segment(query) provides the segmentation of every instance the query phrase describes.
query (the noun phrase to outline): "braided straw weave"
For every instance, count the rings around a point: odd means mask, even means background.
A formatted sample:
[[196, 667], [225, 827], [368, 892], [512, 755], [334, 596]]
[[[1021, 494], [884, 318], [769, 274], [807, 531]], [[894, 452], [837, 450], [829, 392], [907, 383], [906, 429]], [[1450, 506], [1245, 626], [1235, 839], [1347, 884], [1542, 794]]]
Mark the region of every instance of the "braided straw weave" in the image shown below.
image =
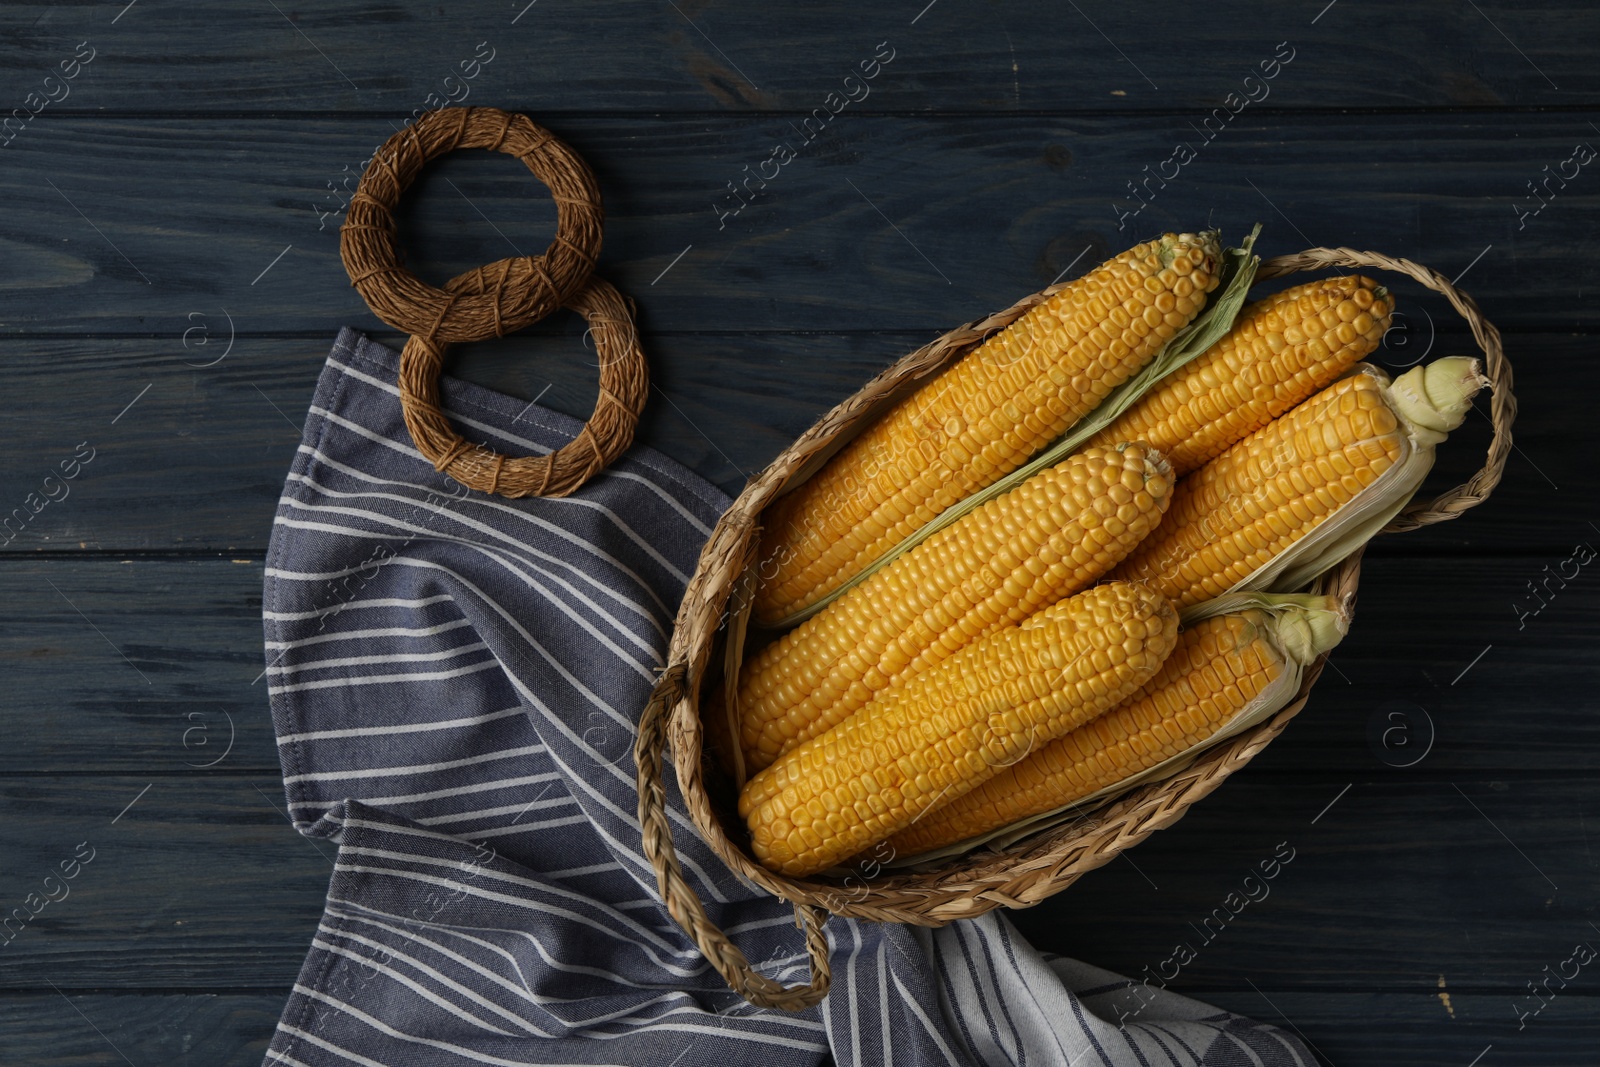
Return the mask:
[[[363, 175], [341, 230], [341, 258], [354, 285], [380, 320], [411, 335], [402, 351], [399, 383], [405, 422], [416, 446], [436, 468], [475, 490], [510, 497], [568, 495], [628, 448], [648, 393], [648, 371], [629, 304], [610, 284], [592, 275], [601, 242], [602, 212], [596, 179], [580, 155], [524, 116], [488, 107], [432, 110], [382, 145]], [[509, 457], [464, 440], [440, 409], [438, 381], [449, 344], [496, 337], [519, 330], [564, 305], [587, 319], [600, 358], [601, 380], [595, 412], [574, 441], [547, 456]], [[440, 289], [427, 284], [400, 265], [393, 210], [428, 160], [460, 148], [485, 148], [516, 156], [549, 188], [558, 212], [557, 234], [544, 255], [503, 259], [461, 274]]]
[[[820, 419], [748, 485], [714, 529], [680, 606], [664, 672], [642, 716], [636, 750], [643, 841], [668, 908], [734, 990], [756, 1005], [800, 1011], [825, 997], [831, 978], [822, 926], [829, 914], [934, 927], [1001, 907], [1024, 908], [1038, 903], [1178, 819], [1274, 739], [1304, 706], [1326, 658], [1308, 668], [1293, 701], [1265, 722], [1207, 751], [1178, 773], [1127, 792], [1077, 823], [1047, 828], [1002, 848], [983, 848], [943, 861], [931, 872], [898, 870], [869, 877], [795, 879], [772, 873], [745, 853], [719, 820], [705, 784], [698, 694], [735, 585], [754, 560], [763, 511], [788, 484], [804, 477], [845, 438], [890, 403], [1061, 288], [1055, 285], [995, 315], [963, 325], [903, 358]], [[700, 901], [683, 878], [665, 811], [664, 748], [670, 741], [679, 786], [697, 831], [740, 877], [792, 903], [806, 930], [812, 982], [786, 987], [757, 972], [729, 937], [709, 920]], [[1484, 466], [1468, 482], [1402, 512], [1385, 530], [1404, 531], [1454, 518], [1484, 500], [1499, 481], [1511, 444], [1510, 430], [1515, 414], [1511, 372], [1497, 331], [1472, 300], [1439, 274], [1414, 262], [1346, 248], [1316, 248], [1266, 261], [1257, 274], [1261, 279], [1326, 268], [1377, 268], [1399, 272], [1445, 295], [1468, 323], [1483, 354], [1492, 391], [1493, 437]], [[1360, 575], [1360, 549], [1318, 579], [1319, 591], [1349, 598], [1352, 609]]]

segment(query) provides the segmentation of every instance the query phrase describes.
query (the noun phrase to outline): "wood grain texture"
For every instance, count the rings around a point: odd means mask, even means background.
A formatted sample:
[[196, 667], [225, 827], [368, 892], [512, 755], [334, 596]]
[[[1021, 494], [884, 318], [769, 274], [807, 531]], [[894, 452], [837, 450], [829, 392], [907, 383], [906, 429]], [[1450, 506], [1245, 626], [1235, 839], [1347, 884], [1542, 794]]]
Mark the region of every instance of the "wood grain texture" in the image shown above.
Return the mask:
[[[97, 457], [1, 551], [0, 895], [14, 907], [82, 840], [97, 857], [6, 949], [0, 976], [0, 1063], [257, 1064], [319, 915], [332, 849], [299, 838], [286, 823], [261, 670], [261, 555], [317, 373], [340, 324], [396, 342], [347, 286], [335, 230], [362, 161], [433, 93], [527, 112], [576, 146], [598, 170], [609, 217], [601, 271], [637, 300], [656, 384], [640, 437], [731, 491], [826, 408], [907, 349], [1165, 228], [1266, 223], [1264, 253], [1346, 243], [1413, 258], [1457, 277], [1507, 335], [1523, 407], [1505, 484], [1466, 518], [1372, 546], [1356, 625], [1301, 718], [1249, 768], [1176, 826], [1018, 920], [1038, 945], [1134, 975], [1163, 961], [1281, 840], [1297, 857], [1171, 984], [1216, 1005], [1296, 1027], [1336, 1064], [1592, 1064], [1600, 1035], [1600, 989], [1587, 972], [1518, 1032], [1528, 984], [1585, 938], [1600, 944], [1587, 820], [1597, 818], [1596, 583], [1590, 566], [1562, 585], [1547, 578], [1595, 529], [1592, 419], [1600, 193], [1591, 170], [1530, 190], [1600, 132], [1593, 5], [1566, 2], [1406, 5], [1225, 3], [1145, 9], [1097, 3], [1046, 11], [1023, 0], [897, 6], [553, 3], [67, 4], [27, 0], [0, 12], [0, 109], [20, 107], [84, 41], [96, 54], [59, 100], [0, 148], [1, 356], [7, 371], [0, 508], [17, 507], [84, 440]], [[433, 282], [500, 256], [540, 251], [554, 227], [548, 195], [513, 163], [476, 152], [432, 166], [400, 213], [408, 261]], [[576, 321], [565, 315], [514, 339], [467, 347], [452, 366], [470, 380], [584, 416], [595, 394]], [[1404, 284], [1389, 363], [1466, 350], [1443, 305]], [[895, 59], [814, 139], [797, 129], [883, 40]], [[1286, 40], [1295, 57], [1213, 141], [1195, 130]], [[1181, 140], [1199, 151], [1121, 231], [1132, 182], [1158, 171]], [[1488, 434], [1476, 417], [1444, 449], [1433, 483], [1458, 481], [1479, 457]], [[798, 155], [737, 215], [730, 189], [783, 142]], [[464, 84], [461, 62], [494, 53]]]
[[320, 916], [336, 850], [330, 844], [301, 837], [288, 823], [280, 778], [274, 774], [181, 777], [95, 774], [63, 777], [33, 775], [0, 779], [0, 811], [4, 811], [6, 868], [0, 883], [6, 913], [28, 905], [28, 896], [86, 841], [94, 856], [67, 885], [68, 896], [44, 906], [2, 949], [8, 957], [0, 988], [48, 989], [45, 978], [63, 988], [286, 990], [295, 977]]
[[[1468, 768], [1534, 775], [1577, 761], [1593, 769], [1595, 746], [1590, 727], [1600, 720], [1600, 697], [1589, 676], [1600, 667], [1593, 650], [1600, 645], [1600, 581], [1593, 564], [1578, 568], [1569, 549], [1542, 557], [1494, 559], [1369, 559], [1363, 569], [1356, 620], [1348, 637], [1334, 652], [1308, 706], [1287, 732], [1250, 765], [1266, 774], [1308, 769], [1351, 776], [1380, 772], [1403, 782], [1419, 774], [1448, 774]], [[1597, 794], [1575, 783], [1574, 804], [1585, 805]], [[1600, 546], [1593, 531], [1576, 531], [1572, 540]], [[1543, 591], [1544, 609], [1529, 591], [1529, 582]], [[1564, 585], [1558, 574], [1577, 575]]]
[[[1588, 838], [1587, 821], [1600, 819], [1600, 803], [1581, 779], [1562, 776], [1343, 777], [1305, 774], [1289, 778], [1258, 773], [1252, 765], [1177, 823], [1036, 909], [1013, 913], [1026, 938], [1042, 949], [1083, 959], [1130, 977], [1163, 976], [1192, 991], [1237, 986], [1242, 975], [1266, 989], [1431, 991], [1440, 973], [1465, 991], [1525, 991], [1546, 963], [1556, 967], [1578, 941], [1598, 941], [1591, 888], [1599, 868]], [[1265, 882], [1260, 867], [1277, 853], [1294, 857]], [[1185, 963], [1178, 946], [1188, 946], [1193, 958]]]
[[[1252, 764], [1252, 770], [1397, 777], [1460, 772], [1575, 772], [1600, 770], [1600, 664], [1592, 654], [1600, 635], [1600, 583], [1591, 566], [1553, 595], [1539, 615], [1521, 617], [1534, 603], [1525, 587], [1566, 556], [1370, 559], [1364, 570], [1357, 622], [1295, 724]], [[202, 779], [216, 772], [276, 773], [278, 766], [266, 701], [260, 616], [261, 561], [135, 559], [13, 561], [0, 567], [0, 597], [11, 609], [0, 625], [0, 660], [10, 683], [0, 695], [0, 723], [9, 739], [0, 749], [0, 774], [146, 773]]]
[[[85, 549], [104, 552], [190, 551], [258, 556], [264, 551], [274, 510], [333, 331], [314, 337], [237, 336], [227, 356], [227, 322], [215, 314], [191, 320], [189, 348], [178, 338], [0, 339], [0, 356], [10, 367], [12, 457], [0, 469], [0, 520], [11, 518], [0, 556]], [[732, 494], [818, 416], [929, 335], [911, 332], [694, 334], [655, 333], [644, 338], [654, 383], [639, 436]], [[1374, 555], [1459, 552], [1553, 554], [1592, 534], [1593, 452], [1569, 443], [1585, 436], [1587, 416], [1567, 402], [1572, 395], [1600, 395], [1600, 375], [1588, 337], [1543, 334], [1508, 337], [1522, 413], [1506, 478], [1489, 502], [1458, 520], [1374, 542]], [[514, 337], [461, 348], [450, 372], [581, 418], [592, 410], [597, 374], [575, 315]], [[1479, 413], [1441, 447], [1426, 493], [1463, 482], [1481, 464], [1490, 433], [1487, 417]], [[1419, 315], [1414, 338], [1380, 355], [1391, 368], [1411, 363], [1431, 343], [1431, 357], [1475, 350], [1461, 335], [1422, 333], [1427, 323]], [[27, 496], [41, 493], [42, 479], [86, 443], [96, 451], [62, 498], [33, 513]], [[71, 391], [74, 381], [95, 381], [91, 394]], [[386, 329], [377, 334], [398, 345], [401, 339]]]
[[[1201, 141], [1188, 116], [1117, 118], [842, 116], [734, 217], [718, 215], [738, 202], [725, 186], [796, 131], [787, 118], [589, 118], [551, 123], [598, 171], [608, 215], [601, 273], [639, 300], [644, 329], [680, 331], [950, 329], [1163, 230], [1217, 226], [1235, 240], [1257, 220], [1267, 223], [1260, 250], [1268, 255], [1347, 243], [1417, 260], [1457, 278], [1502, 331], [1600, 332], [1600, 309], [1580, 295], [1600, 287], [1600, 268], [1581, 236], [1600, 226], [1600, 183], [1575, 178], [1536, 215], [1518, 219], [1519, 205], [1537, 204], [1525, 185], [1567, 160], [1597, 114], [1255, 117], [1246, 112], [1207, 146], [1119, 232], [1119, 212], [1133, 208], [1124, 184], [1166, 159], [1176, 141]], [[0, 243], [25, 295], [0, 313], [0, 333], [154, 333], [172, 351], [197, 312], [220, 322], [225, 309], [243, 333], [326, 331], [340, 324], [376, 327], [340, 265], [327, 184], [394, 131], [387, 119], [114, 119], [66, 117], [0, 151], [0, 195], [8, 202]], [[519, 250], [534, 255], [550, 240], [549, 195], [518, 165], [491, 153], [457, 153], [428, 168], [399, 217], [409, 257], [435, 282]]]
[[183, 993], [163, 995], [45, 990], [39, 993], [0, 994], [0, 1059], [9, 1064], [47, 1064], [51, 1067], [102, 1067], [111, 1063], [166, 1064], [175, 1067], [259, 1067], [288, 993]]
[[[1137, 977], [1147, 965], [1157, 974], [1180, 941], [1192, 945], [1196, 959], [1180, 968], [1183, 989], [1237, 989], [1242, 975], [1266, 989], [1431, 991], [1440, 972], [1466, 991], [1515, 991], [1563, 958], [1576, 940], [1595, 937], [1590, 886], [1600, 868], [1587, 843], [1587, 820], [1600, 818], [1600, 806], [1576, 775], [1415, 777], [1361, 776], [1341, 798], [1347, 779], [1327, 774], [1259, 775], [1251, 767], [1168, 830], [1036, 909], [1013, 914], [1034, 945]], [[0, 818], [5, 822], [8, 865], [0, 886], [7, 909], [22, 906], [47, 873], [85, 841], [95, 850], [64, 900], [49, 904], [7, 944], [0, 989], [47, 990], [41, 975], [64, 989], [283, 990], [295, 977], [316, 924], [335, 853], [332, 844], [303, 839], [285, 822], [275, 774], [234, 774], [184, 778], [102, 774], [0, 778]], [[1200, 928], [1284, 841], [1293, 852], [1260, 899], [1205, 935]]]
[[0, 567], [0, 584], [11, 613], [0, 624], [0, 659], [9, 683], [0, 696], [0, 719], [9, 741], [0, 748], [0, 774], [121, 772], [205, 779], [213, 770], [279, 773], [265, 687], [261, 603], [262, 561], [129, 559], [36, 562]]
[[1471, 1064], [1476, 1057], [1484, 1067], [1497, 1063], [1549, 1067], [1589, 1067], [1600, 1044], [1600, 1001], [1591, 990], [1570, 987], [1519, 1031], [1516, 1009], [1527, 1010], [1525, 997], [1457, 991], [1455, 976], [1439, 974], [1435, 993], [1275, 991], [1267, 985], [1235, 991], [1207, 990], [1205, 1001], [1301, 1033], [1330, 1064], [1347, 1065], [1381, 1064], [1385, 1067], [1434, 1067]]
[[[145, 5], [117, 18], [119, 6], [9, 3], [0, 60], [5, 70], [46, 72], [85, 37], [100, 51], [65, 107], [145, 112], [262, 109], [410, 113], [432, 94], [554, 111], [728, 111], [813, 109], [887, 39], [896, 55], [855, 107], [862, 110], [995, 112], [1089, 108], [1123, 111], [1215, 107], [1287, 39], [1296, 57], [1273, 81], [1264, 105], [1281, 108], [1506, 106], [1548, 103], [1553, 81], [1565, 103], [1594, 102], [1600, 95], [1596, 71], [1566, 45], [1592, 25], [1581, 3], [1386, 8], [1381, 15], [1349, 3], [1318, 17], [1322, 4], [1278, 5], [1259, 0], [1163, 9], [1159, 34], [1138, 10], [1099, 2], [1046, 13], [1022, 0], [975, 5], [915, 3], [872, 11], [836, 1], [779, 10], [700, 2], [670, 6], [631, 0], [598, 6], [533, 5], [526, 0], [477, 5], [337, 2], [302, 8], [205, 0], [176, 7]], [[480, 41], [496, 51], [475, 78], [461, 82], [459, 63], [479, 53]]]

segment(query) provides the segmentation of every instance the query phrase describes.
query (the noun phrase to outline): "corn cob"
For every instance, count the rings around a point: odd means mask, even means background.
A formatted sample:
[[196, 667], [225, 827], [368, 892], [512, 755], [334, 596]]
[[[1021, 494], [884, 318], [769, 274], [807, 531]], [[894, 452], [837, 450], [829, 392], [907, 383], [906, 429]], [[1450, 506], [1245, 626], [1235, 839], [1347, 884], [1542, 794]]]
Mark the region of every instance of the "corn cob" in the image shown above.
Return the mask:
[[904, 828], [940, 801], [951, 800], [1043, 744], [1121, 702], [1154, 674], [1176, 642], [1176, 616], [1169, 604], [1141, 587], [1113, 583], [1093, 588], [1044, 610], [1044, 619], [1026, 630], [1012, 626], [970, 645], [942, 663], [889, 688], [839, 726], [791, 750], [745, 784], [738, 809], [749, 825], [756, 858], [770, 869], [797, 877], [821, 871]]
[[[1168, 516], [1153, 534], [1111, 574], [1116, 579], [1146, 582], [1182, 610], [1232, 589], [1297, 588], [1376, 534], [1409, 501], [1433, 463], [1436, 445], [1460, 424], [1483, 380], [1477, 360], [1453, 355], [1413, 369], [1391, 383], [1382, 371], [1366, 365], [1233, 446], [1177, 485]], [[1393, 476], [1379, 479], [1398, 464]]]
[[877, 420], [810, 479], [771, 508], [763, 550], [763, 583], [756, 600], [756, 619], [768, 626], [823, 597], [954, 503], [1018, 467], [1101, 402], [1106, 395], [1150, 361], [1175, 334], [1200, 312], [1219, 279], [1220, 252], [1215, 233], [1170, 235], [1134, 247], [1048, 298]]
[[1340, 381], [1233, 446], [1179, 484], [1165, 522], [1112, 573], [1120, 580], [1144, 582], [1181, 609], [1221, 594], [1274, 559], [1405, 457], [1407, 436], [1386, 399], [1382, 381], [1369, 374], [1355, 374]]
[[1394, 298], [1368, 278], [1353, 275], [1315, 281], [1274, 294], [1244, 309], [1227, 335], [1207, 351], [1171, 374], [1089, 442], [1099, 444], [1142, 439], [1165, 453], [1178, 478], [1200, 467], [1240, 440], [1324, 388], [1377, 348], [1390, 324]]
[[[1335, 597], [1279, 598], [1299, 602], [1273, 612], [1252, 608], [1208, 618], [1181, 632], [1175, 650], [1145, 687], [1113, 710], [1062, 736], [958, 798], [935, 809], [890, 839], [894, 857], [906, 857], [941, 848], [1065, 806], [1131, 779], [1208, 741], [1262, 699], [1276, 704], [1263, 714], [1279, 710], [1298, 686], [1298, 670], [1339, 642], [1347, 624]], [[1277, 684], [1291, 674], [1289, 687]]]
[[933, 666], [966, 645], [1089, 586], [1136, 547], [1161, 519], [1170, 495], [1169, 469], [1159, 454], [1137, 443], [1089, 449], [1045, 470], [924, 541], [792, 631], [748, 659], [741, 673], [739, 692], [741, 735], [747, 769], [752, 773], [766, 767], [783, 752], [845, 720], [888, 685]]

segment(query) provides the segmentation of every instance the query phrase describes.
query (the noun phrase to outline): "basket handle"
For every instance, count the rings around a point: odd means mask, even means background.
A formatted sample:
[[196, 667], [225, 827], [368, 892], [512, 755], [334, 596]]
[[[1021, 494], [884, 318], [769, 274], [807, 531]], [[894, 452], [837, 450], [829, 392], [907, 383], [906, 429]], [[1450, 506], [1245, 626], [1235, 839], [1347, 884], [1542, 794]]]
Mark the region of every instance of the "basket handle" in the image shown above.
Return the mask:
[[1406, 259], [1343, 247], [1334, 248], [1319, 247], [1266, 260], [1257, 271], [1257, 279], [1264, 280], [1300, 271], [1340, 267], [1371, 267], [1405, 274], [1424, 286], [1444, 295], [1467, 323], [1485, 357], [1487, 376], [1491, 384], [1490, 418], [1494, 432], [1483, 467], [1466, 482], [1447, 490], [1431, 502], [1411, 504], [1384, 528], [1384, 532], [1403, 532], [1459, 517], [1465, 511], [1483, 502], [1499, 482], [1512, 444], [1511, 427], [1517, 414], [1511, 367], [1504, 354], [1498, 329], [1484, 317], [1475, 301], [1438, 272]]
[[733, 989], [754, 1005], [800, 1012], [824, 999], [831, 983], [828, 943], [823, 926], [830, 914], [822, 908], [795, 903], [796, 921], [805, 931], [812, 978], [809, 984], [785, 986], [759, 973], [726, 934], [708, 918], [697, 893], [686, 883], [671, 835], [661, 761], [667, 742], [666, 722], [670, 711], [687, 699], [687, 664], [679, 663], [671, 665], [658, 680], [641, 717], [635, 751], [643, 848], [655, 870], [661, 893], [669, 912]]

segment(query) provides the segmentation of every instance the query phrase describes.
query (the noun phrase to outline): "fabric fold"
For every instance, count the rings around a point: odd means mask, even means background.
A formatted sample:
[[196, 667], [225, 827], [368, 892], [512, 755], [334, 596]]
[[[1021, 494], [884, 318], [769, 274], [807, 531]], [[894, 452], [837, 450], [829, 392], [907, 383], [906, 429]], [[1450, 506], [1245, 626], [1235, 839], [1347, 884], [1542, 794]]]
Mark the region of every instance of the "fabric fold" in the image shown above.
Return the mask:
[[[266, 675], [291, 818], [299, 831], [338, 848], [324, 915], [265, 1061], [272, 1065], [577, 1063], [810, 1065], [1049, 1063], [1314, 1063], [1299, 1042], [1273, 1029], [1143, 985], [1136, 1020], [1118, 1027], [1117, 998], [1136, 985], [1077, 963], [1043, 958], [997, 913], [934, 931], [835, 919], [828, 924], [835, 991], [818, 1007], [796, 1014], [755, 1009], [730, 991], [666, 911], [639, 841], [632, 752], [636, 723], [663, 659], [675, 609], [705, 539], [730, 500], [667, 457], [637, 446], [571, 498], [508, 500], [471, 492], [435, 470], [412, 446], [400, 412], [396, 352], [347, 329], [340, 333], [321, 376], [274, 521], [264, 587]], [[790, 907], [743, 884], [696, 835], [669, 775], [669, 812], [686, 877], [714, 919], [770, 977], [803, 981], [808, 965]], [[511, 454], [546, 453], [576, 436], [580, 421], [446, 377], [443, 404], [465, 436]]]

